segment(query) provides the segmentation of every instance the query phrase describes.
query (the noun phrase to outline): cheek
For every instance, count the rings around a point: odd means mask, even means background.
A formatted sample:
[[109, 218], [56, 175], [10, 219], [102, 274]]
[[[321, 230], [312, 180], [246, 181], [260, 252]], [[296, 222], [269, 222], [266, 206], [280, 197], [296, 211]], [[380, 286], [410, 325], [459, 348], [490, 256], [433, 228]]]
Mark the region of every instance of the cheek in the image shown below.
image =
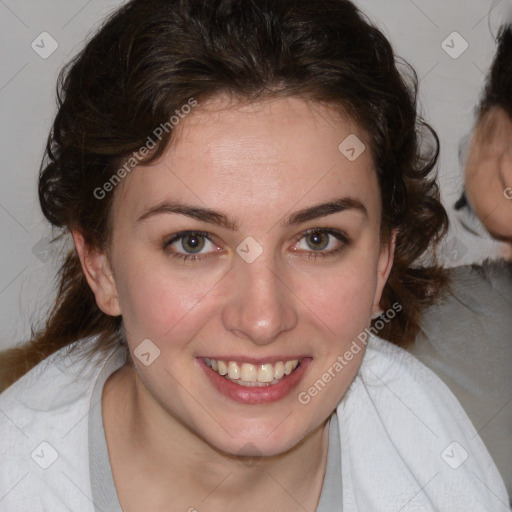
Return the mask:
[[215, 282], [219, 280], [219, 276], [197, 277], [189, 272], [178, 275], [171, 273], [170, 265], [159, 263], [153, 265], [149, 263], [132, 260], [125, 260], [116, 278], [120, 305], [126, 330], [134, 336], [147, 338], [162, 339], [171, 332], [175, 334], [191, 325], [197, 324], [204, 315], [205, 311], [211, 304], [212, 290], [215, 286]]
[[367, 257], [363, 258], [359, 253], [354, 252], [344, 263], [330, 270], [323, 270], [304, 276], [296, 281], [297, 294], [302, 300], [307, 310], [311, 311], [321, 322], [326, 333], [329, 337], [333, 337], [338, 348], [358, 335], [368, 324], [371, 313], [377, 285], [376, 262]]
[[[314, 324], [313, 335], [321, 334], [315, 341], [315, 353], [317, 358], [310, 376], [296, 393], [298, 401], [311, 418], [323, 418], [329, 415], [342, 398], [358, 372], [365, 352], [367, 336], [365, 330], [369, 325], [377, 282], [376, 273], [376, 263], [362, 259], [360, 255], [345, 267], [341, 266], [322, 280], [319, 276], [309, 281], [310, 295], [306, 313]], [[304, 293], [309, 289], [304, 281]]]

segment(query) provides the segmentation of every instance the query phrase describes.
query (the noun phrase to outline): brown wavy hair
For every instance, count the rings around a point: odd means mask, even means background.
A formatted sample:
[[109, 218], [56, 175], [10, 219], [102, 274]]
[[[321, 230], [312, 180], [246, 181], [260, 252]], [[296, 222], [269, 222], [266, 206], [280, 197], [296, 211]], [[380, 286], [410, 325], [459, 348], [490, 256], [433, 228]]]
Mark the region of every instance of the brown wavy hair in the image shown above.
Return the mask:
[[[72, 228], [80, 231], [88, 245], [108, 251], [111, 233], [110, 212], [114, 191], [99, 201], [94, 194], [146, 141], [149, 135], [192, 97], [199, 102], [225, 93], [245, 102], [280, 96], [294, 96], [329, 105], [349, 115], [368, 135], [382, 200], [382, 238], [385, 242], [392, 228], [398, 229], [394, 263], [380, 303], [384, 312], [398, 302], [404, 309], [379, 332], [380, 336], [402, 346], [413, 340], [419, 328], [421, 308], [430, 303], [447, 280], [445, 271], [437, 264], [434, 250], [449, 224], [446, 213], [440, 202], [435, 167], [439, 150], [438, 137], [417, 113], [417, 78], [411, 67], [396, 58], [386, 37], [348, 0], [132, 0], [113, 13], [89, 40], [81, 52], [60, 73], [57, 86], [58, 111], [48, 141], [39, 176], [39, 198], [43, 214], [58, 231], [58, 237], [68, 237]], [[46, 357], [82, 338], [92, 336], [90, 352], [107, 352], [122, 341], [122, 318], [106, 316], [98, 307], [82, 271], [77, 254], [73, 248], [64, 259], [58, 275], [57, 298], [42, 329], [32, 331], [32, 340], [0, 354], [0, 389], [4, 389]], [[148, 163], [161, 156], [173, 133], [169, 130], [143, 162]]]

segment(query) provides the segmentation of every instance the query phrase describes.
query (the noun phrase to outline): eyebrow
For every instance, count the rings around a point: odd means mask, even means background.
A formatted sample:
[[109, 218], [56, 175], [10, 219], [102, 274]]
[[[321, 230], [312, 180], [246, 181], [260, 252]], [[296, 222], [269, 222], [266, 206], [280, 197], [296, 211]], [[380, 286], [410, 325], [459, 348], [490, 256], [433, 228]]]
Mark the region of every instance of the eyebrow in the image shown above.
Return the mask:
[[[235, 221], [230, 219], [227, 215], [207, 208], [198, 207], [176, 202], [165, 201], [155, 206], [149, 208], [136, 220], [138, 222], [160, 214], [180, 214], [191, 218], [220, 226], [230, 230], [237, 231], [238, 227]], [[284, 224], [288, 226], [300, 224], [319, 218], [348, 210], [359, 212], [366, 217], [368, 216], [367, 210], [363, 203], [358, 199], [349, 197], [343, 197], [300, 210], [284, 218]]]
[[291, 225], [300, 224], [312, 220], [329, 215], [349, 210], [359, 212], [363, 214], [366, 218], [368, 215], [367, 209], [359, 199], [348, 197], [343, 197], [328, 202], [317, 205], [295, 212], [285, 219], [285, 225]]
[[236, 223], [228, 218], [225, 214], [206, 208], [192, 206], [180, 203], [166, 201], [146, 210], [137, 220], [137, 222], [144, 220], [159, 214], [179, 214], [202, 221], [220, 226], [235, 231], [238, 229]]

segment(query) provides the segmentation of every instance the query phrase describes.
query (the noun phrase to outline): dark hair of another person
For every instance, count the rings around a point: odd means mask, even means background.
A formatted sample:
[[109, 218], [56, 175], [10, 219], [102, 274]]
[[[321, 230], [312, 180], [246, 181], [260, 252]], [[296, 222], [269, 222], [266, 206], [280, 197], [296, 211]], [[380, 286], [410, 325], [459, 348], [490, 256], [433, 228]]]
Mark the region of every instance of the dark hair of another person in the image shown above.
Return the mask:
[[497, 39], [497, 50], [489, 73], [487, 78], [483, 96], [479, 108], [478, 116], [481, 117], [493, 107], [500, 107], [512, 118], [512, 25], [505, 25], [500, 30]]
[[[497, 37], [497, 49], [490, 70], [486, 79], [483, 95], [477, 110], [477, 122], [479, 122], [495, 107], [503, 109], [512, 120], [512, 25], [503, 25], [500, 30]], [[455, 210], [461, 210], [465, 208], [470, 209], [470, 205], [464, 192], [454, 205]]]
[[[40, 170], [39, 195], [42, 212], [62, 237], [74, 229], [80, 231], [89, 245], [107, 251], [111, 235], [110, 212], [114, 191], [99, 201], [92, 192], [103, 185], [146, 141], [148, 136], [193, 97], [199, 104], [222, 93], [242, 102], [292, 96], [326, 104], [350, 116], [367, 135], [378, 179], [383, 206], [381, 236], [384, 243], [393, 227], [398, 229], [394, 265], [380, 301], [384, 312], [397, 302], [404, 308], [377, 333], [400, 346], [412, 341], [419, 328], [421, 306], [431, 303], [447, 279], [445, 271], [437, 264], [434, 249], [449, 224], [446, 213], [440, 202], [435, 170], [439, 145], [436, 133], [417, 115], [417, 80], [414, 71], [404, 64], [402, 73], [389, 42], [379, 30], [370, 24], [349, 0], [132, 0], [113, 13], [74, 59], [61, 72], [57, 86], [58, 110]], [[49, 355], [83, 337], [98, 335], [90, 347], [91, 353], [106, 352], [122, 341], [122, 318], [108, 316], [100, 310], [84, 276], [75, 248], [64, 259], [58, 275], [57, 298], [42, 329], [32, 331], [32, 340], [0, 354], [0, 389], [5, 388]], [[173, 133], [169, 131], [145, 160], [146, 164], [162, 155]], [[430, 262], [424, 268], [418, 260]]]

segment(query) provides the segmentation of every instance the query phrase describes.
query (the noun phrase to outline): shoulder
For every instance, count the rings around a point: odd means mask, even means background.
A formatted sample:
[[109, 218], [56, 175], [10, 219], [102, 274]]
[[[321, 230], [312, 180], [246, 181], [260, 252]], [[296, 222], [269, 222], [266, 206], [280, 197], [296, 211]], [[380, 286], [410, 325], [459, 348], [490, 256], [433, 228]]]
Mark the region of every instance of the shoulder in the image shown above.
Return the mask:
[[382, 412], [382, 417], [397, 417], [397, 408], [403, 417], [404, 424], [409, 423], [417, 426], [421, 425], [441, 439], [446, 432], [448, 437], [456, 435], [477, 439], [478, 451], [486, 454], [487, 452], [473, 424], [459, 400], [448, 385], [439, 377], [437, 373], [408, 351], [378, 337], [370, 336], [367, 351], [357, 378], [363, 383], [364, 393], [377, 398], [380, 402], [392, 406]]
[[88, 393], [88, 388], [95, 377], [101, 369], [99, 357], [89, 356], [90, 347], [96, 340], [95, 336], [78, 340], [54, 353], [42, 361], [0, 394], [0, 407], [2, 411], [14, 414], [23, 412], [27, 417], [27, 421], [23, 421], [21, 427], [25, 426], [31, 422], [38, 413], [46, 413], [51, 411], [53, 415], [59, 411], [64, 412], [71, 402], [75, 402]]
[[90, 344], [96, 342], [96, 337], [79, 340], [51, 355], [0, 394], [0, 451], [2, 463], [0, 467], [0, 494], [3, 506], [10, 510], [28, 510], [35, 502], [54, 510], [78, 509], [88, 511], [91, 503], [85, 495], [90, 495], [88, 468], [88, 414], [95, 382], [105, 363], [105, 355], [98, 353], [91, 355]]
[[[400, 396], [404, 398], [410, 397], [416, 399], [416, 405], [425, 408], [432, 406], [438, 417], [435, 421], [442, 420], [439, 411], [444, 403], [447, 407], [447, 411], [451, 411], [449, 416], [458, 416], [465, 428], [472, 429], [472, 425], [455, 396], [436, 374], [408, 351], [376, 336], [371, 335], [369, 340], [365, 356], [357, 377], [364, 382], [366, 390], [375, 393], [381, 393], [393, 401]], [[421, 400], [417, 401], [420, 396]]]
[[[476, 430], [456, 398], [443, 382], [430, 370], [408, 352], [375, 336], [371, 336], [360, 370], [337, 410], [340, 423], [344, 482], [344, 492], [348, 500], [367, 510], [373, 510], [377, 502], [386, 510], [403, 506], [416, 494], [414, 506], [422, 510], [480, 511], [496, 509], [500, 500], [506, 504], [508, 499], [503, 480]], [[425, 486], [424, 493], [418, 492]]]

